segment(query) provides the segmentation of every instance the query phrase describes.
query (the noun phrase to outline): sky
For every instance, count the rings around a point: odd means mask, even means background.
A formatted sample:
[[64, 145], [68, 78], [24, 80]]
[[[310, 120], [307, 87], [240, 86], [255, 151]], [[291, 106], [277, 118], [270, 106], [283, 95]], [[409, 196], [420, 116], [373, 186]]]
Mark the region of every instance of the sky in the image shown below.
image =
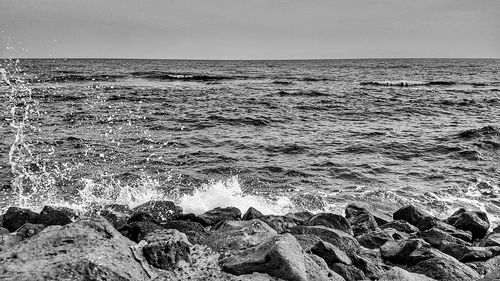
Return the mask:
[[0, 58], [14, 57], [121, 58], [208, 59], [312, 59], [430, 57], [500, 57], [500, 0], [212, 0], [0, 0]]

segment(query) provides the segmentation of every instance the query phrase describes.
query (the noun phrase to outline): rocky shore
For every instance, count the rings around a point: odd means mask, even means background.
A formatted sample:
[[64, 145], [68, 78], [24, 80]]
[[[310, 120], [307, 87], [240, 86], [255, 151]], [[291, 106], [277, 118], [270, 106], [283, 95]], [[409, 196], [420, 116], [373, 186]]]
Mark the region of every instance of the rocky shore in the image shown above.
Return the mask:
[[171, 201], [151, 201], [133, 209], [120, 205], [103, 206], [83, 215], [69, 208], [47, 206], [39, 213], [11, 206], [0, 218], [0, 280], [262, 280], [318, 281], [327, 280], [450, 280], [500, 280], [500, 227], [491, 226], [485, 213], [461, 209], [445, 220], [435, 218], [413, 206], [406, 206], [391, 214], [376, 211], [368, 206], [353, 204], [348, 205], [343, 216], [331, 213], [312, 214], [308, 212], [292, 213], [284, 215], [264, 215], [252, 207], [243, 215], [238, 208], [217, 208], [200, 215], [186, 214]]

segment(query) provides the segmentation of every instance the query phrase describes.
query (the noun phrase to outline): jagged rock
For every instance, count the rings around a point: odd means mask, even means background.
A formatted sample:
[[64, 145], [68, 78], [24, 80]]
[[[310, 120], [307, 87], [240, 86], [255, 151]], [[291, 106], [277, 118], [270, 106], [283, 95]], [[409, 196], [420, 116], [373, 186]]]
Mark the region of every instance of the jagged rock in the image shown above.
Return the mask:
[[267, 273], [272, 276], [291, 281], [336, 280], [343, 280], [342, 277], [329, 270], [321, 259], [318, 259], [303, 253], [301, 247], [295, 238], [289, 234], [283, 234], [269, 238], [258, 245], [241, 251], [233, 251], [226, 253], [226, 256], [221, 259], [220, 264], [223, 271], [237, 275], [249, 274], [255, 272]]
[[189, 242], [186, 235], [174, 229], [164, 229], [162, 230], [156, 230], [146, 235], [143, 240], [148, 244], [142, 248], [144, 256], [150, 265], [154, 266], [154, 267], [166, 270], [173, 270], [177, 267], [179, 262], [183, 261], [187, 262], [191, 261], [189, 256], [191, 244]]
[[252, 207], [250, 207], [243, 216], [242, 220], [248, 220], [257, 219], [263, 216], [263, 214], [261, 212], [256, 209]]
[[27, 209], [20, 208], [16, 207], [10, 207], [4, 215], [4, 219], [3, 226], [11, 232], [15, 231], [19, 228], [26, 223], [32, 223], [36, 224], [40, 216], [39, 214]]
[[336, 264], [329, 265], [330, 269], [335, 272], [341, 276], [347, 281], [369, 280], [361, 270], [352, 265], [348, 265], [340, 263], [334, 263]]
[[367, 233], [371, 231], [375, 231], [380, 230], [376, 221], [372, 214], [366, 209], [361, 206], [354, 204], [349, 204], [345, 210], [345, 215], [352, 228], [354, 236], [358, 236]]
[[446, 223], [439, 221], [438, 222], [435, 227], [435, 228], [440, 229], [444, 231], [452, 236], [467, 242], [471, 242], [473, 241], [471, 232], [455, 228], [455, 227]]
[[304, 225], [309, 226], [323, 226], [334, 229], [340, 230], [348, 234], [353, 235], [353, 232], [351, 226], [347, 220], [347, 219], [342, 216], [336, 214], [330, 213], [320, 213], [313, 216], [304, 222]]
[[298, 225], [296, 221], [289, 217], [283, 216], [267, 215], [269, 216], [264, 216], [259, 219], [263, 221], [266, 223], [280, 234], [283, 233], [288, 232], [290, 228], [291, 228]]
[[485, 261], [499, 254], [500, 254], [500, 247], [475, 247], [462, 244], [457, 244], [452, 242], [445, 241], [439, 246], [439, 250], [455, 258], [463, 263], [467, 262], [478, 261]]
[[347, 255], [344, 251], [340, 250], [338, 247], [324, 241], [320, 241], [314, 245], [310, 250], [311, 253], [316, 255], [324, 259], [327, 265], [338, 263], [342, 263], [347, 265], [351, 265], [352, 263], [351, 259]]
[[166, 229], [174, 229], [179, 231], [187, 235], [189, 241], [194, 244], [201, 244], [207, 234], [207, 232], [200, 223], [188, 221], [176, 220], [171, 220], [173, 221], [168, 221], [160, 223], [160, 226]]
[[407, 233], [414, 233], [419, 231], [419, 229], [415, 226], [411, 224], [406, 221], [402, 220], [396, 220], [389, 222], [379, 227], [382, 229], [391, 228], [396, 230], [399, 231]]
[[480, 246], [500, 246], [500, 233], [493, 233], [488, 236], [481, 242]]
[[307, 220], [315, 214], [312, 213], [307, 211], [303, 211], [303, 212], [292, 213], [288, 213], [284, 216], [290, 218], [297, 222], [297, 223], [302, 224]]
[[79, 216], [73, 210], [68, 208], [60, 207], [49, 206], [45, 206], [42, 210], [39, 218], [38, 223], [46, 226], [53, 225], [65, 225], [70, 223]]
[[13, 233], [10, 233], [6, 234], [0, 235], [0, 252], [12, 247], [13, 246], [17, 244], [23, 240], [23, 237]]
[[356, 237], [361, 246], [372, 249], [377, 248], [378, 248], [383, 245], [387, 242], [390, 241], [395, 241], [390, 233], [390, 232], [385, 229], [385, 230], [374, 231], [364, 234], [360, 236]]
[[352, 236], [340, 230], [330, 228], [323, 226], [297, 226], [290, 229], [290, 233], [297, 235], [312, 235], [316, 236], [322, 240], [340, 248], [342, 250], [349, 254], [359, 251], [360, 246], [359, 242]]
[[449, 258], [438, 257], [432, 258], [422, 261], [408, 269], [411, 272], [423, 274], [429, 277], [433, 278], [437, 280], [452, 281], [463, 281], [476, 280], [480, 278], [479, 274], [472, 269], [466, 265], [459, 262], [455, 259], [450, 257]]
[[42, 231], [45, 227], [45, 225], [41, 224], [35, 224], [27, 223], [22, 226], [16, 231], [16, 234], [22, 237], [23, 239], [30, 238]]
[[136, 213], [135, 213], [128, 218], [127, 223], [140, 222], [149, 222], [158, 223], [158, 219], [157, 221], [150, 213], [142, 212], [138, 212]]
[[156, 230], [160, 230], [164, 229], [160, 226], [152, 222], [133, 222], [120, 229], [121, 234], [122, 233], [128, 238], [133, 241], [137, 243], [141, 240], [148, 234]]
[[421, 230], [428, 228], [430, 224], [434, 221], [427, 213], [419, 209], [412, 205], [407, 206], [403, 207], [396, 211], [393, 215], [393, 220], [403, 220], [415, 226]]
[[464, 209], [460, 209], [449, 218], [448, 217], [448, 222], [453, 224], [453, 226], [457, 228], [462, 230], [471, 231], [473, 239], [479, 239], [483, 238], [486, 234], [490, 226], [486, 213], [482, 212], [478, 212], [466, 211]]
[[204, 226], [214, 225], [215, 224], [222, 221], [227, 220], [240, 220], [241, 218], [241, 212], [238, 208], [232, 207], [228, 207], [226, 208], [216, 208], [198, 216], [198, 222], [199, 222]]
[[422, 274], [413, 273], [405, 270], [399, 267], [394, 267], [389, 270], [383, 273], [378, 280], [379, 281], [435, 281], [435, 279], [433, 279]]
[[6, 234], [8, 235], [10, 233], [8, 229], [1, 227], [0, 228], [0, 235], [4, 235]]
[[277, 232], [265, 223], [259, 220], [252, 220], [248, 221], [225, 221], [208, 235], [203, 243], [207, 245], [218, 252], [229, 250], [240, 250], [255, 246], [267, 239], [278, 235]]
[[174, 202], [170, 201], [150, 201], [136, 207], [132, 211], [134, 214], [139, 213], [147, 213], [151, 215], [155, 221], [163, 221], [176, 219], [183, 212], [181, 207], [177, 206]]
[[434, 227], [430, 229], [422, 232], [421, 233], [421, 237], [427, 242], [433, 246], [439, 248], [441, 245], [443, 241], [456, 243], [455, 244], [469, 245], [471, 244], [462, 240], [452, 236], [446, 232], [438, 228]]
[[36, 280], [149, 280], [147, 273], [135, 259], [132, 253], [131, 249], [135, 244], [121, 235], [103, 218], [94, 218], [92, 219], [82, 220], [63, 226], [50, 226], [32, 238], [22, 242], [5, 251], [0, 252], [0, 272], [2, 272], [3, 280], [21, 281]]

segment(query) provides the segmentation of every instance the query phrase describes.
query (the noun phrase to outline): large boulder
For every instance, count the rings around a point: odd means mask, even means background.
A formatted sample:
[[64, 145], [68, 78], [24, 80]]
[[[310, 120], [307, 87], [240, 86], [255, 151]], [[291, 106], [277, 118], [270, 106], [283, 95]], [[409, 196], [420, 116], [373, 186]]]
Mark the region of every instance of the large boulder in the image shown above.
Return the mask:
[[361, 246], [357, 240], [353, 236], [346, 233], [340, 230], [330, 228], [323, 226], [297, 226], [290, 229], [290, 233], [297, 235], [307, 235], [316, 236], [322, 240], [338, 247], [342, 250], [349, 254], [357, 252]]
[[371, 249], [378, 248], [385, 244], [386, 242], [390, 241], [394, 241], [394, 239], [391, 234], [390, 229], [386, 229], [382, 230], [369, 232], [360, 236], [356, 237], [361, 246]]
[[456, 212], [449, 218], [448, 217], [448, 222], [457, 228], [462, 230], [471, 231], [473, 239], [480, 239], [484, 237], [488, 231], [490, 226], [489, 221], [487, 215], [483, 212], [478, 212], [468, 211], [461, 209]]
[[303, 253], [301, 246], [293, 236], [289, 234], [284, 234], [269, 238], [258, 245], [241, 251], [232, 251], [227, 253], [220, 261], [221, 268], [226, 272], [237, 275], [250, 274], [254, 272], [266, 273], [272, 276], [291, 281], [336, 280], [344, 280], [342, 277], [328, 269], [323, 260]]
[[68, 208], [60, 207], [49, 206], [45, 206], [40, 213], [40, 217], [39, 218], [38, 223], [46, 226], [53, 225], [65, 225], [70, 223], [77, 218], [76, 213], [72, 210]]
[[403, 220], [417, 227], [421, 230], [427, 228], [430, 222], [429, 215], [425, 212], [419, 209], [412, 205], [408, 205], [408, 206], [403, 207], [396, 211], [393, 215], [393, 219], [396, 220]]
[[134, 214], [141, 213], [147, 213], [151, 215], [155, 221], [163, 221], [175, 219], [182, 214], [183, 211], [181, 207], [177, 206], [174, 202], [170, 201], [149, 201], [134, 208], [132, 211]]
[[182, 261], [189, 263], [190, 261], [190, 247], [191, 245], [188, 241], [186, 235], [174, 229], [165, 229], [163, 230], [157, 230], [145, 236], [143, 240], [147, 243], [143, 248], [143, 254], [149, 264], [157, 268], [168, 270], [173, 270], [178, 268], [178, 264]]
[[345, 210], [345, 214], [346, 218], [349, 222], [352, 228], [354, 236], [358, 236], [367, 233], [371, 231], [375, 231], [379, 230], [378, 225], [373, 215], [365, 208], [361, 206], [354, 204], [349, 204]]
[[469, 231], [458, 229], [455, 227], [449, 224], [444, 222], [438, 221], [436, 225], [433, 227], [442, 230], [454, 237], [462, 240], [466, 242], [473, 242], [473, 240], [472, 233]]
[[94, 218], [79, 221], [63, 226], [50, 226], [32, 238], [24, 241], [0, 253], [0, 272], [2, 272], [3, 280], [10, 280], [14, 281], [29, 280], [149, 280], [149, 276], [139, 262], [134, 258], [131, 249], [135, 244], [121, 235], [104, 218]]
[[443, 241], [450, 242], [457, 244], [469, 245], [471, 244], [460, 239], [455, 237], [448, 233], [438, 228], [434, 227], [430, 229], [425, 231], [421, 231], [421, 237], [430, 244], [434, 247], [435, 247], [439, 248], [441, 245]]
[[203, 226], [209, 226], [214, 225], [219, 222], [227, 220], [240, 220], [241, 218], [241, 212], [238, 208], [232, 207], [222, 208], [218, 207], [214, 209], [209, 211], [208, 211], [203, 214], [199, 215], [197, 219]]
[[311, 217], [303, 223], [307, 226], [323, 226], [334, 229], [340, 230], [353, 236], [353, 232], [351, 226], [346, 218], [342, 216], [336, 214], [330, 213], [320, 213]]
[[3, 227], [7, 229], [11, 232], [15, 231], [19, 228], [26, 223], [31, 223], [36, 224], [40, 216], [39, 214], [27, 209], [20, 208], [16, 207], [10, 207], [4, 215]]
[[243, 216], [242, 220], [248, 220], [257, 219], [263, 216], [263, 214], [261, 212], [256, 209], [252, 207], [250, 207]]

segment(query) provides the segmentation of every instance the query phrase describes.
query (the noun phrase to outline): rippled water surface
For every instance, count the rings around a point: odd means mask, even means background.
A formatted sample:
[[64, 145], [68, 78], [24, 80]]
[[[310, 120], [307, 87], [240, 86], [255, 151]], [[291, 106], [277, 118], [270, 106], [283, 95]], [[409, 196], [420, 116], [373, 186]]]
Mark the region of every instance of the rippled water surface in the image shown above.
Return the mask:
[[[284, 196], [297, 208], [317, 209], [326, 208], [334, 209], [351, 200], [396, 205], [414, 202], [436, 213], [448, 212], [459, 205], [487, 210], [492, 216], [500, 216], [500, 60], [417, 59], [289, 61], [180, 61], [158, 60], [21, 60], [19, 78], [28, 83], [36, 109], [29, 121], [34, 128], [24, 133], [34, 156], [28, 160], [26, 173], [51, 180], [36, 189], [32, 180], [26, 177], [25, 192], [39, 192], [32, 199], [39, 203], [55, 197], [70, 201], [77, 193], [92, 192], [95, 198], [117, 195], [109, 190], [126, 187], [140, 190], [144, 188], [179, 198], [204, 188], [212, 191], [182, 199], [204, 205], [208, 200], [239, 204], [269, 199], [277, 205]], [[1, 164], [0, 179], [6, 190], [15, 190], [11, 183], [16, 174], [11, 172], [8, 155], [14, 136], [10, 111], [17, 101], [9, 100], [9, 88], [3, 85], [1, 141]], [[234, 201], [235, 194], [224, 194], [223, 188], [246, 194]], [[215, 180], [226, 180], [216, 185]]]

